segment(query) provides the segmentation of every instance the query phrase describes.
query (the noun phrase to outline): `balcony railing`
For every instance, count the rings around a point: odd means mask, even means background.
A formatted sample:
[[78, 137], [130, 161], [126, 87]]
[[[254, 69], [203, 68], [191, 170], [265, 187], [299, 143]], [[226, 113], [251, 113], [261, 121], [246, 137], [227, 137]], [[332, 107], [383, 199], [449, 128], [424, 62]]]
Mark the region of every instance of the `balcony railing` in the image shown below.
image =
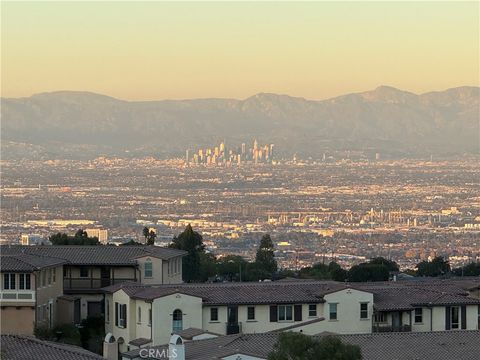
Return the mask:
[[0, 293], [0, 302], [7, 302], [26, 303], [30, 303], [35, 302], [35, 291], [33, 290], [1, 290]]
[[226, 335], [237, 334], [241, 333], [242, 330], [241, 323], [237, 322], [238, 323], [226, 323]]
[[116, 284], [127, 281], [136, 281], [136, 278], [117, 278], [111, 279], [101, 278], [80, 277], [76, 278], [64, 278], [64, 291], [82, 291], [97, 290], [102, 288], [108, 286]]
[[410, 332], [411, 330], [411, 325], [403, 325], [397, 326], [387, 325], [383, 325], [375, 324], [373, 327], [373, 332]]

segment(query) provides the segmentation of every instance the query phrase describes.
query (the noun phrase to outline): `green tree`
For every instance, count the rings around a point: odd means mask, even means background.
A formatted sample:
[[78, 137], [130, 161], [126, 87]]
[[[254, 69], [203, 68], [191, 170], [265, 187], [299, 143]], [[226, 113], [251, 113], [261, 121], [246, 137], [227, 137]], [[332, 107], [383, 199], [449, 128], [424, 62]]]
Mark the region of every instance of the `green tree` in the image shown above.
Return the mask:
[[200, 252], [199, 255], [200, 262], [199, 277], [199, 281], [205, 282], [206, 281], [210, 278], [216, 275], [217, 268], [216, 259], [214, 255], [210, 253], [202, 252]]
[[241, 281], [246, 279], [247, 263], [241, 256], [233, 255], [227, 255], [217, 261], [217, 274], [225, 279], [229, 281]]
[[389, 271], [393, 272], [397, 272], [399, 271], [399, 267], [397, 263], [391, 260], [386, 259], [382, 257], [374, 257], [376, 258], [372, 258], [369, 262], [371, 264], [381, 265], [385, 265]]
[[83, 230], [81, 229], [76, 232], [74, 236], [70, 236], [64, 233], [58, 233], [50, 236], [49, 241], [54, 245], [100, 245], [97, 237], [88, 237], [88, 234]]
[[145, 243], [147, 243], [148, 237], [150, 232], [149, 228], [145, 226], [142, 231], [143, 235], [145, 239]]
[[386, 265], [380, 264], [363, 263], [353, 266], [348, 272], [348, 280], [354, 282], [380, 281], [385, 281], [389, 279], [389, 271]]
[[332, 280], [336, 281], [343, 282], [347, 279], [348, 273], [345, 269], [344, 269], [337, 263], [333, 261], [328, 265]]
[[431, 261], [423, 261], [417, 264], [416, 269], [417, 267], [417, 276], [435, 277], [445, 275], [450, 272], [451, 269], [448, 260], [447, 260], [441, 256], [437, 256]]
[[184, 257], [182, 262], [183, 280], [187, 282], [201, 281], [201, 272], [200, 265], [201, 267], [200, 254], [205, 252], [205, 248], [202, 236], [197, 232], [194, 231], [189, 223], [182, 233], [175, 237], [169, 247], [186, 251], [188, 254]]
[[271, 278], [273, 274], [277, 271], [277, 263], [274, 256], [274, 247], [273, 242], [269, 234], [265, 234], [261, 239], [259, 247], [256, 254], [254, 271], [258, 273], [259, 279], [264, 278]]
[[345, 344], [337, 337], [331, 336], [322, 337], [318, 340], [312, 337], [307, 336], [301, 333], [289, 332], [284, 332], [279, 335], [273, 349], [268, 356], [268, 360], [362, 360], [361, 348], [355, 345]]
[[480, 276], [480, 262], [472, 262], [470, 263], [465, 266], [457, 268], [452, 271], [456, 276]]

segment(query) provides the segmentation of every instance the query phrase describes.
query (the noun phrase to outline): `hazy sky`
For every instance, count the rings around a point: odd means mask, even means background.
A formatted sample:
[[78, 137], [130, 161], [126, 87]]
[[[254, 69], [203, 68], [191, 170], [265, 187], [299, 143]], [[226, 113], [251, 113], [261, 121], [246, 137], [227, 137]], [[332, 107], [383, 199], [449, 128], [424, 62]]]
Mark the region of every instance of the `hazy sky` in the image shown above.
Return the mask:
[[228, 3], [210, 2], [6, 2], [2, 1], [2, 96], [12, 97], [27, 96], [38, 92], [62, 90], [84, 90], [98, 92], [124, 99], [146, 99], [220, 97], [244, 98], [259, 92], [275, 92], [315, 99], [321, 99], [349, 92], [368, 90], [384, 84], [416, 92], [422, 92], [458, 86], [479, 84], [479, 2], [304, 2], [243, 2]]

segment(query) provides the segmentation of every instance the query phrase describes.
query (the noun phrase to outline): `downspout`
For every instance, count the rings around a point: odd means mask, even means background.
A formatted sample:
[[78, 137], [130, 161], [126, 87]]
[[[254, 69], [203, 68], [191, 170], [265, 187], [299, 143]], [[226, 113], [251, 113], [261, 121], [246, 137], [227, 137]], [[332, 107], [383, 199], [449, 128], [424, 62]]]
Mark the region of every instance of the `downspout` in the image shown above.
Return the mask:
[[37, 273], [34, 273], [35, 285], [35, 300], [34, 317], [35, 315], [34, 324], [34, 331], [37, 326], [37, 319], [38, 297], [38, 288]]
[[429, 303], [430, 315], [430, 332], [434, 330], [432, 330], [433, 328], [433, 306], [432, 308], [431, 303]]

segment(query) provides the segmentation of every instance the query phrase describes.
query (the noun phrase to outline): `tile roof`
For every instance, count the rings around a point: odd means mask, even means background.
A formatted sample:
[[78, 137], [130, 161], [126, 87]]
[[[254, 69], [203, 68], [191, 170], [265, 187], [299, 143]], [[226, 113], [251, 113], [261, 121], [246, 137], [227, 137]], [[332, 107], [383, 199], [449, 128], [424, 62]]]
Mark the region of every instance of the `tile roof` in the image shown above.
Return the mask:
[[[360, 346], [363, 360], [478, 360], [480, 352], [480, 331], [463, 331], [425, 332], [360, 334], [356, 335], [337, 335], [346, 343]], [[266, 359], [277, 339], [278, 333], [260, 333], [256, 334], [239, 334], [219, 337], [210, 339], [193, 341], [185, 343], [186, 360], [212, 360], [239, 353]], [[126, 358], [135, 359], [139, 354], [138, 349], [121, 354]], [[167, 346], [158, 346], [154, 349], [165, 349]], [[330, 334], [322, 334], [315, 337], [320, 338]]]
[[480, 299], [469, 297], [467, 292], [456, 286], [446, 282], [426, 284], [415, 282], [408, 284], [404, 282], [358, 283], [348, 284], [330, 281], [313, 281], [292, 282], [286, 281], [271, 282], [217, 283], [158, 285], [149, 285], [133, 283], [123, 283], [104, 288], [106, 292], [112, 293], [120, 289], [124, 290], [130, 297], [150, 301], [154, 299], [177, 293], [181, 293], [202, 298], [204, 305], [245, 304], [305, 303], [317, 303], [324, 302], [323, 298], [326, 294], [344, 289], [351, 288], [367, 292], [373, 293], [375, 309], [380, 311], [409, 310], [421, 305], [429, 305], [480, 304]]
[[131, 340], [129, 343], [129, 345], [137, 346], [138, 347], [142, 347], [140, 346], [145, 345], [151, 343], [152, 340], [151, 339], [143, 338], [136, 338], [138, 339]]
[[68, 246], [46, 245], [41, 246], [1, 245], [0, 250], [1, 255], [10, 255], [27, 254], [62, 259], [70, 264], [77, 265], [134, 265], [136, 262], [136, 258], [143, 256], [149, 256], [156, 257], [167, 260], [173, 257], [184, 256], [187, 252], [180, 250], [154, 246], [113, 246], [108, 245], [86, 246], [82, 246], [72, 245]]
[[424, 306], [433, 305], [431, 306], [480, 304], [480, 299], [473, 298], [468, 296], [468, 292], [464, 290], [454, 282], [442, 281], [418, 282], [398, 282], [366, 283], [356, 284], [355, 288], [374, 293], [374, 306], [376, 310], [381, 311], [406, 310], [410, 310], [418, 306]]
[[202, 298], [204, 304], [209, 305], [238, 304], [259, 304], [282, 303], [315, 303], [324, 302], [323, 296], [329, 293], [347, 288], [346, 284], [328, 281], [312, 281], [308, 282], [291, 283], [289, 282], [265, 282], [225, 283], [182, 284], [168, 285], [137, 285], [130, 283], [124, 283], [104, 288], [106, 292], [112, 293], [122, 288], [130, 297], [146, 300], [151, 300], [176, 293], [180, 293], [188, 295]]
[[104, 359], [101, 356], [76, 346], [59, 343], [50, 342], [37, 339], [29, 336], [13, 335], [1, 335], [0, 339], [1, 357], [2, 360], [37, 360], [41, 359], [58, 360], [63, 360], [67, 359], [72, 360], [95, 360]]
[[10, 255], [0, 255], [0, 271], [5, 272], [31, 272], [50, 267], [54, 266], [58, 266], [67, 262], [62, 259], [54, 258], [46, 256], [38, 255], [33, 255], [22, 253], [24, 254]]
[[174, 333], [182, 337], [182, 339], [188, 340], [192, 340], [194, 336], [195, 337], [204, 334], [209, 334], [215, 336], [220, 336], [220, 334], [213, 333], [206, 330], [201, 329], [197, 328], [188, 328], [181, 331], [177, 332]]

